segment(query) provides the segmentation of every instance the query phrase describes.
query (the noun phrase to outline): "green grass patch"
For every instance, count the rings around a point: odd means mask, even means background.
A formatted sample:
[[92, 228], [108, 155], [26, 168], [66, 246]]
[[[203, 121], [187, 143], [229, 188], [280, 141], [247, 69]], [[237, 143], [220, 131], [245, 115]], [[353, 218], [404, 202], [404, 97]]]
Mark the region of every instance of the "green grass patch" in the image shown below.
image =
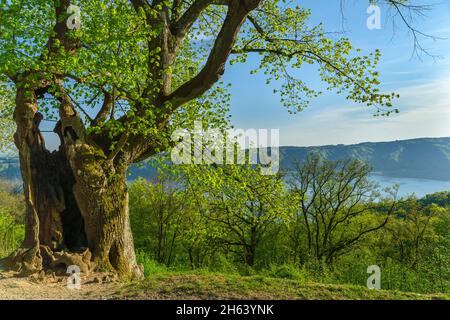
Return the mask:
[[441, 294], [422, 294], [396, 291], [378, 290], [370, 290], [362, 286], [325, 284], [318, 283], [302, 280], [268, 277], [260, 275], [254, 276], [243, 276], [237, 275], [185, 273], [168, 272], [166, 273], [149, 275], [144, 281], [131, 283], [118, 293], [118, 297], [124, 299], [235, 299], [243, 300], [248, 299], [301, 300], [349, 300], [412, 300], [449, 299], [449, 295]]

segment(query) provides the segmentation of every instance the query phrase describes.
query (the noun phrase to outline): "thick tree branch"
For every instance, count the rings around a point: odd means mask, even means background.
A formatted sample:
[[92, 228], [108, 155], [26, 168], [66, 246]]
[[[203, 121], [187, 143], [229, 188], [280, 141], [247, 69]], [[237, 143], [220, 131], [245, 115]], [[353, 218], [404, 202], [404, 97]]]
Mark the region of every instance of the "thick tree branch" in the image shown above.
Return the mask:
[[247, 17], [250, 11], [255, 9], [259, 4], [261, 0], [252, 0], [250, 1], [232, 1], [229, 6], [225, 20], [216, 39], [207, 61], [200, 72], [193, 78], [181, 86], [172, 93], [162, 99], [161, 103], [169, 102], [172, 108], [174, 109], [186, 102], [201, 96], [205, 92], [213, 86], [218, 80], [224, 72], [226, 62], [234, 46], [240, 28]]
[[108, 92], [104, 92], [104, 99], [101, 107], [98, 113], [94, 119], [92, 123], [93, 126], [99, 125], [101, 123], [105, 121], [113, 105], [113, 98], [112, 94]]

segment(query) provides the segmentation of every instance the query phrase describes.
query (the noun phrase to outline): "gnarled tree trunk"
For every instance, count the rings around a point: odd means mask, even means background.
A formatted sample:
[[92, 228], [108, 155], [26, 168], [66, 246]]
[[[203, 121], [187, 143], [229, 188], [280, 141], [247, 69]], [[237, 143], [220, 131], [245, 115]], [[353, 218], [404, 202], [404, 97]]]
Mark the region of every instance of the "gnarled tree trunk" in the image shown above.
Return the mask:
[[17, 89], [15, 118], [17, 129], [15, 136], [15, 142], [18, 149], [26, 203], [25, 225], [26, 233], [22, 247], [5, 260], [6, 266], [26, 274], [47, 269], [58, 269], [64, 273], [69, 265], [78, 265], [84, 273], [92, 270], [113, 271], [126, 278], [142, 278], [143, 270], [137, 266], [129, 219], [128, 198], [126, 179], [127, 162], [119, 157], [113, 160], [106, 157], [101, 149], [85, 135], [84, 128], [78, 116], [62, 101], [63, 108], [67, 108], [54, 130], [62, 140], [58, 151], [51, 152], [47, 150], [39, 129], [42, 116], [38, 113], [36, 91], [29, 89], [25, 85]]

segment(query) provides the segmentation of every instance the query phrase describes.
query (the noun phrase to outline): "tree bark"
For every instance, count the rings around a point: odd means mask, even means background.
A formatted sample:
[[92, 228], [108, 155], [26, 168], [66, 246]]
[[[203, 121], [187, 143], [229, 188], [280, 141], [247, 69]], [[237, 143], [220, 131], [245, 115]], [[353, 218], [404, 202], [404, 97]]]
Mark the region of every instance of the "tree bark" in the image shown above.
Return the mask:
[[63, 118], [54, 129], [62, 141], [58, 151], [50, 152], [45, 148], [44, 140], [39, 130], [39, 126], [42, 116], [38, 113], [36, 91], [29, 88], [17, 86], [15, 118], [17, 126], [15, 142], [18, 149], [26, 203], [25, 226], [25, 238], [20, 249], [3, 261], [6, 266], [25, 275], [42, 270], [57, 269], [64, 273], [69, 265], [78, 265], [84, 273], [94, 270], [117, 272], [121, 278], [142, 278], [143, 270], [137, 266], [129, 219], [128, 197], [126, 181], [127, 163], [121, 158], [114, 162], [105, 156], [100, 148], [86, 138], [78, 116]]
[[245, 245], [245, 262], [248, 266], [253, 267], [255, 263], [256, 251], [258, 244], [258, 239], [257, 230], [256, 226], [252, 226], [250, 232], [250, 243]]
[[[81, 167], [76, 169], [77, 182], [72, 189], [84, 220], [88, 246], [93, 254], [92, 259], [98, 269], [116, 271], [119, 275], [129, 278], [141, 278], [143, 271], [137, 266], [129, 218], [128, 195], [126, 181], [126, 166], [119, 168], [102, 168], [102, 162], [88, 161], [80, 162]], [[83, 160], [83, 155], [79, 160]]]

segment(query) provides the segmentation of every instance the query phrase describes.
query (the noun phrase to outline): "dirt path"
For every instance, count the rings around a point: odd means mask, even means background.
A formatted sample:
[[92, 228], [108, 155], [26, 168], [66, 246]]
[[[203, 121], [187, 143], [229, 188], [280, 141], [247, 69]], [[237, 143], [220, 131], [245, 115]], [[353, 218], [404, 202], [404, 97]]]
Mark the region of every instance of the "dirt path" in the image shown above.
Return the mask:
[[81, 278], [81, 289], [71, 289], [67, 288], [67, 277], [62, 276], [60, 277], [49, 276], [41, 277], [17, 277], [16, 274], [9, 272], [0, 272], [0, 300], [8, 300], [12, 299], [17, 300], [29, 299], [38, 300], [74, 300], [97, 299], [114, 299], [117, 291], [122, 285], [116, 282], [111, 282], [107, 275], [95, 274]]

